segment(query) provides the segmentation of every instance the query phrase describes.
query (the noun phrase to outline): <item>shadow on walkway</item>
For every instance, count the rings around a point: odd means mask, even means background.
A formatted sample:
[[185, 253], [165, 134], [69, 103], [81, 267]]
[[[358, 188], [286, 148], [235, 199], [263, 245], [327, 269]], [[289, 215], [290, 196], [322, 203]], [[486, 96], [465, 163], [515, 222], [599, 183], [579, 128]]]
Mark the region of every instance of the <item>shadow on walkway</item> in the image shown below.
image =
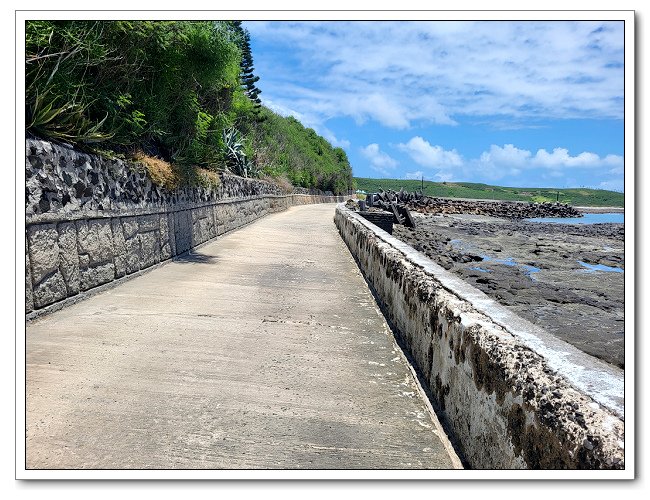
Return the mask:
[[215, 263], [219, 260], [218, 257], [214, 256], [207, 255], [199, 252], [194, 251], [190, 251], [175, 258], [174, 261], [180, 263], [201, 263], [210, 264]]

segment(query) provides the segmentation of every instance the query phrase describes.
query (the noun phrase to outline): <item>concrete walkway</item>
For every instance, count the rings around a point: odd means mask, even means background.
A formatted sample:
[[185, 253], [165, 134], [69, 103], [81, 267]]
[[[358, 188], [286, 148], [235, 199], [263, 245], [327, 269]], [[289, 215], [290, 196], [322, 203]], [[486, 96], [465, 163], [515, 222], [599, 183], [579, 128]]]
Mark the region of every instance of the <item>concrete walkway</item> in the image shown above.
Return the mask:
[[333, 225], [334, 204], [296, 207], [268, 217], [207, 244], [181, 260], [170, 263], [91, 298], [27, 324], [27, 468], [285, 469], [306, 468], [328, 469], [455, 468], [458, 463], [416, 384], [356, 265]]

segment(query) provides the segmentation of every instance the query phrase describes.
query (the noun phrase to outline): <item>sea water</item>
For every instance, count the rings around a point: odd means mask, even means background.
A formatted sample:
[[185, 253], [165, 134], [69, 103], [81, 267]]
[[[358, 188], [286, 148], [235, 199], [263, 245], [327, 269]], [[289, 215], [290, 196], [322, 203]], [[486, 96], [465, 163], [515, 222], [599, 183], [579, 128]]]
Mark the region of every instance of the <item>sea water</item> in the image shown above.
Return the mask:
[[583, 217], [575, 218], [536, 218], [524, 219], [525, 221], [532, 222], [548, 223], [571, 224], [586, 224], [609, 223], [624, 223], [624, 213], [620, 212], [615, 213], [585, 213]]

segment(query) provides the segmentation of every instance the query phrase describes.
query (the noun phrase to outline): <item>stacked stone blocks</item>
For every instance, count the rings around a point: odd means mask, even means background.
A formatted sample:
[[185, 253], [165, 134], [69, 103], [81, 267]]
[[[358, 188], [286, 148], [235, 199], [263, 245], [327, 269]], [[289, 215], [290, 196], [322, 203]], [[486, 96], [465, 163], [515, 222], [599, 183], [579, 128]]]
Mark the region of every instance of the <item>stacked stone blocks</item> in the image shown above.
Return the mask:
[[168, 260], [206, 242], [266, 215], [298, 204], [343, 201], [343, 197], [301, 194], [282, 194], [277, 186], [269, 182], [223, 175], [219, 187], [198, 187], [168, 191], [156, 185], [137, 167], [120, 160], [105, 159], [76, 151], [68, 147], [35, 140], [27, 140], [26, 155], [26, 313], [31, 313]]

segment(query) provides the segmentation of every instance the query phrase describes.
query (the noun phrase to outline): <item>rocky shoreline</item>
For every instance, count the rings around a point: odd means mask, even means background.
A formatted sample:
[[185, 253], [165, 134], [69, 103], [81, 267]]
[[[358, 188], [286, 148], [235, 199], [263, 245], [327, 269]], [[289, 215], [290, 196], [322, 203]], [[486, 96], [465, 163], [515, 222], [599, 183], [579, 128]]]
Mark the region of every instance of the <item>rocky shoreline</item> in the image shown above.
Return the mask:
[[417, 228], [394, 225], [393, 235], [417, 249], [442, 266], [458, 275], [516, 313], [587, 353], [624, 369], [624, 224], [589, 224], [581, 225], [537, 223], [471, 214], [416, 215]]

